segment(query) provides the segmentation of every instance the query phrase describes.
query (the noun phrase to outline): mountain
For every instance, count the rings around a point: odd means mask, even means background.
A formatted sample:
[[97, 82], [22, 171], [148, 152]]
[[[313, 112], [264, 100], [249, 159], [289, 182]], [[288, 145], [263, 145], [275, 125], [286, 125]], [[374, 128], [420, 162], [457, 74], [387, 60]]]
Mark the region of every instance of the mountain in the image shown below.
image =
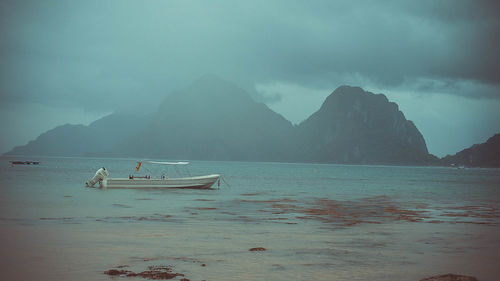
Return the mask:
[[43, 133], [34, 140], [23, 146], [16, 147], [4, 155], [38, 155], [61, 156], [78, 156], [101, 155], [112, 148], [115, 144], [130, 135], [133, 130], [144, 123], [147, 117], [124, 114], [111, 114], [94, 122], [87, 126], [66, 124], [62, 125]]
[[367, 92], [358, 87], [341, 86], [326, 98], [320, 109], [303, 122], [297, 128], [298, 158], [307, 162], [314, 161], [334, 163], [365, 164], [428, 164], [433, 162], [436, 158], [428, 153], [424, 138], [413, 123], [405, 118], [403, 113], [399, 110], [397, 104], [388, 101], [385, 95]]
[[357, 87], [342, 86], [336, 89], [324, 102], [320, 109], [303, 122], [296, 126], [262, 103], [255, 102], [248, 93], [235, 85], [213, 75], [205, 75], [186, 88], [168, 95], [155, 113], [149, 116], [139, 117], [121, 114], [113, 114], [96, 121], [88, 126], [67, 124], [48, 131], [26, 145], [15, 148], [7, 154], [14, 155], [92, 156], [107, 156], [167, 159], [217, 160], [344, 163], [355, 164], [432, 164], [437, 159], [428, 153], [424, 139], [414, 124], [406, 119], [395, 103], [389, 102], [385, 96], [366, 92]]
[[125, 140], [112, 151], [118, 155], [124, 151], [134, 156], [145, 158], [191, 159], [212, 160], [282, 161], [290, 161], [289, 152], [291, 147], [293, 128], [292, 123], [270, 109], [265, 104], [255, 102], [247, 92], [228, 82], [213, 75], [205, 75], [190, 86], [182, 91], [175, 92], [167, 97], [153, 116], [148, 127]]
[[459, 152], [452, 156], [448, 155], [441, 160], [443, 165], [451, 165], [473, 167], [500, 167], [500, 134], [496, 134], [491, 137], [484, 143], [480, 144], [476, 144], [470, 147]]

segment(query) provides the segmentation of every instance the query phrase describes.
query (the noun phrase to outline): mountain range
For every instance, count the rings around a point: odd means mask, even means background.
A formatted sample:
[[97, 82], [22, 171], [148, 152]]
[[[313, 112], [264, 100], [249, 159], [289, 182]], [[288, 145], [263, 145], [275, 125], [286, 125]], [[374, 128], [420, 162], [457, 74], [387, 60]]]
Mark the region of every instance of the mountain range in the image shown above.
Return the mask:
[[134, 129], [139, 127], [149, 120], [149, 116], [138, 116], [127, 114], [118, 113], [109, 115], [95, 121], [88, 126], [67, 124], [59, 126], [41, 134], [39, 137], [25, 145], [16, 147], [10, 151], [5, 155], [48, 156], [89, 156], [94, 154], [105, 153], [113, 148], [117, 142], [130, 136]]
[[36, 139], [23, 146], [16, 147], [6, 155], [103, 156], [167, 159], [216, 160], [341, 163], [352, 164], [426, 165], [448, 164], [448, 160], [440, 159], [428, 153], [424, 138], [412, 121], [407, 120], [396, 104], [390, 101], [382, 94], [374, 94], [357, 87], [341, 86], [330, 94], [319, 109], [303, 122], [296, 126], [262, 103], [255, 102], [248, 93], [235, 85], [213, 75], [205, 75], [186, 88], [168, 95], [153, 115], [139, 116], [127, 114], [112, 114], [96, 121], [87, 126], [66, 124], [43, 133]]

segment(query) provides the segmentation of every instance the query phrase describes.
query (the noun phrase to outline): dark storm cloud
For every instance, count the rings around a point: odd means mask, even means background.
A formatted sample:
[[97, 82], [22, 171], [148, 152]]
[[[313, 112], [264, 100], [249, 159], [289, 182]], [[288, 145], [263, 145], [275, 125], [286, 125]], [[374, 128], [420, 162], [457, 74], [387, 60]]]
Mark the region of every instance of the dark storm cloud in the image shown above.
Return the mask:
[[423, 17], [427, 16], [432, 21], [443, 26], [449, 30], [449, 36], [456, 45], [454, 46], [449, 46], [450, 55], [450, 59], [434, 69], [433, 73], [447, 78], [470, 79], [492, 84], [498, 84], [500, 81], [500, 61], [497, 51], [500, 44], [500, 4], [496, 1], [459, 1], [451, 3], [437, 1], [418, 14]]
[[0, 3], [1, 20], [0, 33], [0, 96], [2, 103], [26, 101], [53, 104], [57, 102], [70, 103], [90, 109], [101, 108], [119, 109], [123, 107], [144, 106], [158, 102], [170, 91], [183, 86], [207, 72], [215, 73], [250, 89], [257, 83], [281, 81], [317, 88], [330, 88], [359, 78], [380, 88], [405, 87], [424, 92], [442, 92], [473, 97], [500, 98], [500, 62], [498, 55], [500, 21], [498, 5], [492, 1], [388, 1], [384, 2], [320, 1], [151, 1], [145, 2], [123, 1], [5, 1]]

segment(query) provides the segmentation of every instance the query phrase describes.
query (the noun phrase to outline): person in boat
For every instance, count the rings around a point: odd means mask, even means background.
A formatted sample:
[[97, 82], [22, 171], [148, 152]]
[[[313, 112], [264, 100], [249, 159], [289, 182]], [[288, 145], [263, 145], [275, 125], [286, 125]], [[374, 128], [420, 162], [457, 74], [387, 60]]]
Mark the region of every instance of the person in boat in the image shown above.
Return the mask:
[[102, 182], [105, 178], [109, 176], [109, 172], [107, 171], [105, 167], [101, 167], [96, 173], [94, 177], [90, 180], [86, 182], [86, 186], [89, 187], [94, 187], [95, 184], [99, 182], [100, 187], [102, 187]]

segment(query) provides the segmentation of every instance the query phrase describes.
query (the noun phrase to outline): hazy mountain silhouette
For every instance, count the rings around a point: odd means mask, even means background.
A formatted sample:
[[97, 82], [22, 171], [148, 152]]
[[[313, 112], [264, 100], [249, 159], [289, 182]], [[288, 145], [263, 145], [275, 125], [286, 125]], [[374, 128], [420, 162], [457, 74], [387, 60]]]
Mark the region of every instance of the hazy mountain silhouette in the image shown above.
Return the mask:
[[357, 87], [341, 86], [326, 99], [321, 108], [298, 126], [294, 126], [287, 120], [261, 103], [255, 102], [248, 93], [231, 83], [212, 75], [205, 75], [184, 90], [172, 93], [165, 99], [153, 115], [141, 118], [119, 114], [107, 116], [87, 126], [77, 125], [64, 125], [48, 131], [26, 145], [15, 148], [7, 154], [74, 156], [126, 156], [144, 158], [215, 160], [276, 161], [347, 163], [360, 164], [368, 163], [389, 164], [424, 164], [432, 162], [436, 158], [428, 154], [424, 139], [414, 124], [406, 119], [395, 103], [389, 102], [385, 96], [372, 94]]
[[327, 97], [320, 109], [299, 125], [297, 129], [297, 141], [300, 153], [299, 158], [305, 161], [363, 164], [374, 163], [401, 164], [424, 164], [435, 160], [428, 153], [424, 138], [412, 122], [407, 120], [396, 104], [388, 101], [385, 95], [366, 92], [359, 87], [341, 86], [334, 91], [331, 95]]
[[23, 146], [17, 146], [5, 155], [36, 155], [59, 156], [77, 156], [104, 155], [115, 145], [117, 141], [122, 140], [134, 132], [134, 128], [143, 124], [149, 117], [123, 114], [111, 114], [95, 121], [87, 126], [66, 124], [62, 125], [43, 133], [34, 140]]
[[442, 164], [447, 165], [451, 165], [473, 167], [500, 167], [500, 134], [496, 134], [489, 138], [485, 143], [479, 144], [475, 144], [472, 146], [459, 152], [452, 156], [448, 155], [442, 159]]
[[289, 161], [289, 144], [292, 140], [293, 127], [291, 123], [280, 115], [271, 110], [264, 104], [253, 101], [249, 94], [236, 86], [213, 75], [205, 75], [183, 91], [175, 92], [166, 98], [146, 129], [127, 139], [112, 151], [120, 155], [125, 151], [130, 155], [148, 158], [223, 160], [278, 161]]

